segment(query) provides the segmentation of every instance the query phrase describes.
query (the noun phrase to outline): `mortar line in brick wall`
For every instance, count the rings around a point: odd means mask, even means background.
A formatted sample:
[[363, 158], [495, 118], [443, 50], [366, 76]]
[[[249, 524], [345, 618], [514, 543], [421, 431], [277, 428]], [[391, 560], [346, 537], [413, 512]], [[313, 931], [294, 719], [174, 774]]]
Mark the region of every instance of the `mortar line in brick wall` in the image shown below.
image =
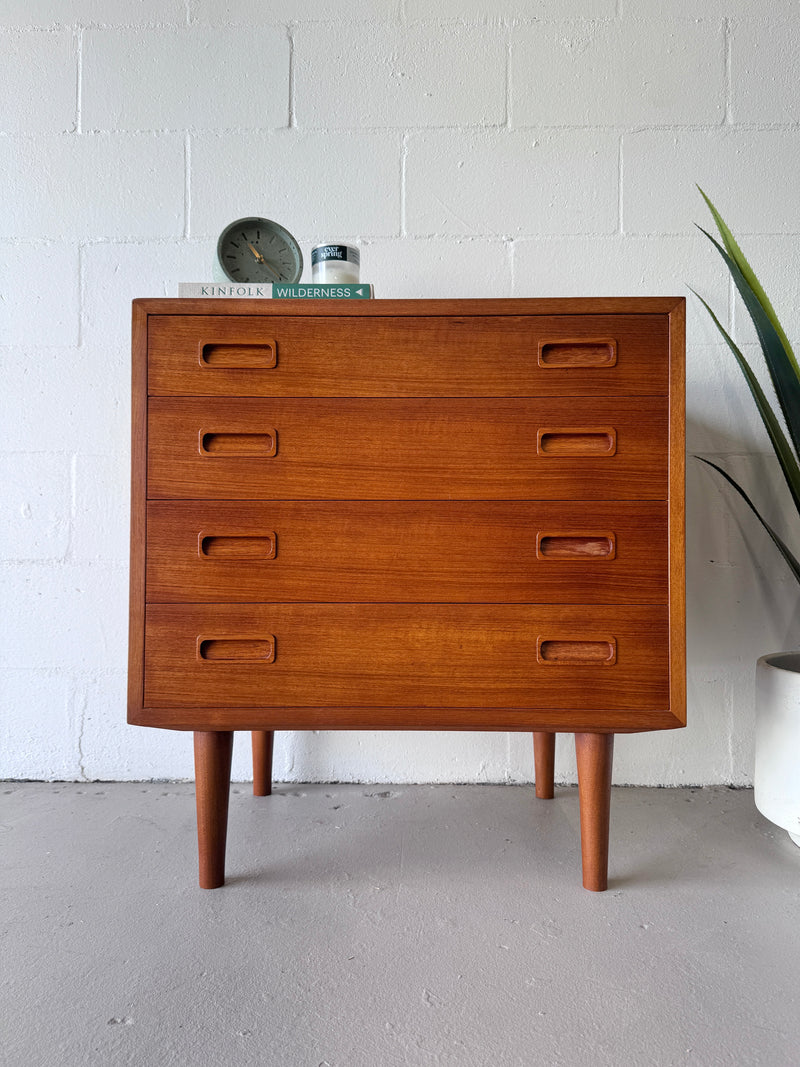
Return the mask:
[[183, 238], [187, 239], [190, 233], [191, 215], [191, 185], [190, 181], [191, 173], [191, 134], [187, 131], [184, 137], [184, 215]]
[[75, 133], [82, 133], [82, 93], [83, 71], [83, 39], [84, 31], [82, 27], [77, 27], [75, 31], [76, 47], [76, 77], [75, 100]]
[[728, 766], [727, 777], [728, 782], [733, 782], [733, 772], [735, 760], [733, 741], [733, 736], [736, 725], [735, 720], [734, 704], [735, 696], [735, 687], [732, 679], [728, 678], [725, 682], [725, 696], [727, 708], [727, 735], [726, 742]]
[[408, 131], [404, 131], [401, 138], [400, 165], [400, 217], [399, 221], [401, 237], [407, 237], [406, 220], [406, 168], [408, 148]]
[[82, 781], [88, 781], [84, 763], [84, 758], [83, 746], [86, 721], [86, 693], [84, 689], [78, 698], [73, 692], [75, 699], [80, 699], [80, 710], [78, 715], [76, 744], [77, 750], [78, 772]]
[[[402, 129], [405, 134], [445, 132], [460, 133], [491, 133], [514, 134], [593, 132], [622, 134], [631, 133], [712, 133], [721, 131], [731, 133], [777, 132], [796, 133], [800, 127], [800, 120], [777, 122], [720, 123], [646, 123], [606, 125], [594, 124], [573, 124], [555, 125], [543, 124], [507, 126], [503, 123], [463, 124], [458, 125], [380, 126], [345, 125], [332, 127], [311, 125], [295, 126], [297, 132], [312, 134], [361, 133], [366, 134], [389, 134]], [[163, 136], [186, 132], [186, 127], [168, 126], [164, 127], [140, 127], [125, 129], [95, 129], [85, 132], [86, 137], [112, 137], [122, 139], [135, 136]], [[272, 134], [287, 130], [287, 126], [240, 126], [200, 127], [194, 126], [192, 132], [205, 136]], [[34, 133], [10, 133], [0, 131], [0, 137], [22, 141], [34, 141], [41, 135]]]
[[623, 184], [624, 170], [623, 147], [623, 134], [620, 134], [618, 141], [618, 188], [617, 192], [618, 214], [618, 235], [624, 234], [623, 224], [624, 220], [623, 209]]
[[512, 90], [511, 81], [512, 59], [512, 47], [513, 29], [512, 25], [506, 22], [504, 25], [506, 36], [506, 44], [505, 91], [504, 112], [505, 120], [503, 124], [504, 128], [510, 129], [512, 124], [511, 114], [512, 104]]
[[728, 305], [729, 309], [728, 316], [729, 322], [731, 326], [731, 336], [736, 339], [737, 332], [736, 309], [736, 301], [735, 296], [736, 292], [734, 280], [730, 276], [727, 280], [728, 292]]
[[723, 22], [724, 64], [724, 106], [723, 125], [732, 125], [731, 111], [732, 103], [732, 71], [731, 66], [732, 46], [730, 20], [724, 17]]
[[[713, 133], [726, 128], [722, 122], [686, 123], [660, 123], [648, 122], [608, 124], [593, 123], [579, 124], [575, 123], [555, 124], [540, 123], [521, 125], [490, 123], [405, 125], [401, 128], [406, 134], [443, 132], [462, 133], [474, 133], [491, 132], [515, 134], [592, 132], [611, 133]], [[303, 124], [302, 132], [315, 134], [358, 133], [389, 133], [402, 127], [396, 126], [366, 125], [346, 125], [328, 126]], [[730, 123], [727, 129], [732, 132], [796, 132], [800, 126], [800, 120], [778, 122], [764, 122]], [[204, 127], [197, 132], [216, 135], [232, 133], [251, 134], [255, 132], [275, 132], [283, 127]], [[166, 127], [158, 130], [144, 129], [116, 131], [126, 133], [176, 133], [177, 128]]]
[[[409, 241], [420, 241], [433, 240], [461, 244], [473, 242], [480, 243], [503, 244], [508, 241], [517, 242], [531, 241], [554, 242], [567, 240], [602, 239], [625, 241], [635, 241], [641, 239], [659, 239], [691, 236], [691, 231], [651, 232], [634, 232], [623, 234], [616, 231], [565, 231], [552, 233], [532, 231], [517, 233], [512, 236], [495, 232], [472, 230], [468, 232], [455, 232], [434, 230], [403, 234]], [[369, 235], [368, 240], [390, 240], [393, 235]], [[779, 236], [793, 236], [783, 234]]]
[[69, 458], [69, 504], [67, 541], [63, 555], [58, 562], [63, 565], [69, 566], [81, 561], [75, 561], [74, 546], [75, 523], [78, 513], [78, 457], [76, 453], [72, 453]]
[[287, 34], [289, 46], [288, 80], [289, 84], [288, 113], [288, 125], [289, 129], [296, 128], [295, 99], [295, 44], [293, 26], [287, 25]]
[[78, 324], [77, 345], [80, 349], [83, 345], [84, 329], [85, 299], [85, 246], [81, 241], [78, 245], [77, 253], [78, 255]]
[[[546, 133], [596, 132], [621, 133], [659, 132], [676, 133], [712, 133], [724, 128], [723, 122], [683, 123], [674, 122], [666, 123], [645, 122], [629, 123], [572, 123], [556, 124], [540, 123], [517, 125], [503, 121], [494, 123], [395, 125], [316, 125], [308, 122], [299, 128], [295, 120], [294, 129], [311, 134], [364, 133], [390, 133], [401, 129], [408, 134], [441, 132], [464, 133], [490, 132], [528, 134], [537, 132]], [[729, 124], [729, 130], [743, 133], [756, 132], [796, 132], [800, 125], [800, 120], [785, 120], [780, 122], [742, 122]], [[286, 126], [194, 126], [194, 132], [205, 135], [273, 133], [284, 130]], [[183, 132], [185, 127], [167, 126], [163, 127], [139, 127], [122, 130], [91, 130], [90, 134], [122, 137], [132, 135], [152, 134], [161, 135]], [[16, 134], [0, 133], [0, 136], [34, 139], [36, 134]]]

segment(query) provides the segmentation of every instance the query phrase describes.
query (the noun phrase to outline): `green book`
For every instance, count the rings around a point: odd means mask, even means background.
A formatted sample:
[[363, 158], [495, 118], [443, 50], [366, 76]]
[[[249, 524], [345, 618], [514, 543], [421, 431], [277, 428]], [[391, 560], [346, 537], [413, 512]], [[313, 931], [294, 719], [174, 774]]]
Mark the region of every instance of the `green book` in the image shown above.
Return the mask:
[[373, 286], [369, 284], [337, 283], [303, 283], [285, 284], [273, 283], [272, 288], [272, 298], [305, 298], [368, 299], [373, 296]]

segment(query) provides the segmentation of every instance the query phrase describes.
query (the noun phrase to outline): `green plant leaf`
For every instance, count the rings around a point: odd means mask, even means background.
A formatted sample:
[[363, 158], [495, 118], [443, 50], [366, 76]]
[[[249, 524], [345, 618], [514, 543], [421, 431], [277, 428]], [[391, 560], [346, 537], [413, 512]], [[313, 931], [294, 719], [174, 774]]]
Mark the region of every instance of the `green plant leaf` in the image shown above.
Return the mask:
[[696, 186], [707, 205], [722, 237], [723, 243], [729, 255], [737, 265], [748, 286], [761, 306], [779, 338], [798, 378], [800, 378], [800, 368], [788, 339], [767, 295], [733, 235], [712, 202], [701, 187]]
[[725, 262], [740, 292], [757, 331], [766, 363], [786, 425], [796, 453], [800, 453], [800, 381], [778, 335], [738, 266], [714, 237], [702, 228], [698, 227], [717, 249]]
[[699, 460], [716, 470], [739, 494], [759, 520], [782, 555], [797, 581], [800, 582], [800, 563], [782, 539], [762, 516], [757, 509], [748, 495], [742, 488], [722, 467], [703, 457], [697, 456]]
[[776, 454], [796, 508], [800, 514], [800, 466], [775, 414], [752, 369], [742, 353], [723, 326], [707, 302], [693, 290], [689, 290], [701, 301], [732, 352], [745, 378]]

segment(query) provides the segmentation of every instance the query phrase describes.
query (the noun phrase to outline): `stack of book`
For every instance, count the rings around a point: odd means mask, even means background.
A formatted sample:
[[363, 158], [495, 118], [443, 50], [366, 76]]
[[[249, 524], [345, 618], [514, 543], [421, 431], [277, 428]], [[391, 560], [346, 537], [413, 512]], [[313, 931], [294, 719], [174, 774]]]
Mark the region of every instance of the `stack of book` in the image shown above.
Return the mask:
[[374, 297], [373, 285], [364, 283], [283, 283], [183, 282], [178, 284], [178, 298], [237, 298], [340, 299], [369, 299]]

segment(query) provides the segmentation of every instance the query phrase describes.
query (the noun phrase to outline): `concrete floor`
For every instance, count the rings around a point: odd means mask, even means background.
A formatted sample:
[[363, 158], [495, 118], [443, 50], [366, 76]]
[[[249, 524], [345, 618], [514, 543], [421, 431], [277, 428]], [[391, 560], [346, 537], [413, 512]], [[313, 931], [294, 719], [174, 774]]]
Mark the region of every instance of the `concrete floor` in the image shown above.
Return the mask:
[[0, 924], [2, 1063], [11, 1067], [229, 1067], [523, 1067], [668, 1065], [798, 1067], [800, 1050], [800, 849], [756, 812], [750, 791], [614, 789], [609, 889], [604, 895], [581, 889], [576, 789], [558, 788], [555, 801], [535, 801], [530, 786], [281, 786], [271, 798], [254, 799], [246, 785], [232, 787], [227, 886], [214, 892], [197, 890], [192, 784], [4, 784], [0, 787], [3, 897]]

